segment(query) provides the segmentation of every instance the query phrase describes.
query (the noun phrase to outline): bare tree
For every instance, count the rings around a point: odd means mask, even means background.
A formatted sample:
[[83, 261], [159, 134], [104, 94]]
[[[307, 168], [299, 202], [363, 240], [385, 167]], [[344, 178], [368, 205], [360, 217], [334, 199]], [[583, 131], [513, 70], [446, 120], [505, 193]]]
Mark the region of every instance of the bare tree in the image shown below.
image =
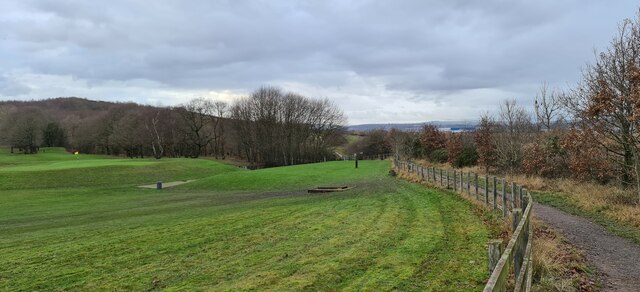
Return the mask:
[[9, 134], [10, 128], [9, 130], [8, 120], [10, 116], [10, 111], [8, 106], [0, 106], [0, 144], [6, 143], [10, 138], [8, 132]]
[[495, 137], [496, 149], [498, 160], [498, 164], [504, 169], [512, 172], [518, 170], [521, 165], [523, 157], [523, 146], [531, 135], [533, 131], [533, 125], [531, 121], [531, 117], [526, 110], [517, 104], [515, 100], [505, 100], [503, 104], [500, 106], [498, 126]]
[[96, 125], [97, 129], [95, 129], [97, 134], [96, 136], [97, 142], [96, 140], [97, 145], [102, 149], [105, 154], [109, 155], [113, 154], [114, 143], [112, 139], [115, 129], [116, 123], [121, 119], [124, 114], [123, 108], [117, 107], [109, 110], [104, 114], [100, 120]]
[[62, 127], [64, 128], [67, 135], [67, 141], [72, 148], [77, 149], [78, 145], [77, 140], [78, 139], [77, 135], [78, 129], [82, 123], [81, 118], [77, 115], [73, 114], [65, 117], [61, 122]]
[[191, 100], [180, 108], [179, 111], [188, 128], [187, 129], [186, 134], [191, 144], [195, 146], [195, 148], [190, 154], [191, 157], [196, 158], [204, 152], [207, 156], [206, 147], [213, 139], [213, 132], [206, 129], [211, 119], [212, 113], [214, 106], [211, 101], [203, 98], [197, 98]]
[[164, 154], [163, 140], [158, 129], [159, 127], [161, 116], [162, 110], [157, 110], [155, 114], [148, 117], [145, 122], [145, 127], [150, 136], [151, 147], [153, 152], [153, 154], [156, 159], [160, 159]]
[[562, 120], [560, 99], [559, 99], [560, 93], [554, 90], [549, 91], [548, 85], [545, 81], [541, 86], [535, 98], [535, 112], [537, 120], [537, 126], [539, 130], [550, 130]]
[[214, 149], [213, 151], [215, 156], [225, 158], [225, 121], [229, 116], [229, 108], [228, 104], [222, 101], [215, 101], [212, 105], [212, 117], [213, 139]]
[[114, 144], [120, 148], [118, 149], [112, 149], [118, 152], [123, 149], [126, 156], [131, 158], [138, 157], [144, 158], [144, 145], [148, 145], [148, 135], [145, 135], [145, 129], [143, 128], [144, 122], [144, 115], [141, 115], [136, 112], [127, 112], [114, 124], [113, 131], [112, 140]]
[[14, 148], [21, 150], [25, 154], [34, 154], [38, 152], [40, 140], [41, 139], [42, 117], [40, 113], [35, 109], [28, 109], [22, 112], [15, 112], [10, 118], [13, 122], [11, 132], [10, 141], [12, 152]]
[[294, 164], [322, 160], [328, 156], [333, 157], [329, 147], [337, 141], [336, 137], [342, 133], [345, 119], [341, 110], [327, 100], [314, 100], [292, 93], [284, 93], [279, 88], [271, 87], [263, 87], [253, 92], [249, 97], [236, 101], [231, 110], [231, 116], [238, 139], [240, 151], [246, 156], [249, 161], [269, 166]]

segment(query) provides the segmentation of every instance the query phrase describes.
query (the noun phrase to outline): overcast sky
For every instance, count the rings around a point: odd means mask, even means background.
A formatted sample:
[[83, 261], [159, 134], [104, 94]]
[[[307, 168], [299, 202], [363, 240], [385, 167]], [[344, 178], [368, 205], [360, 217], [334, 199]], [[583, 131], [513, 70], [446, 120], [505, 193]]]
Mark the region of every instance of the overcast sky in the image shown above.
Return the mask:
[[594, 50], [605, 49], [622, 19], [636, 17], [637, 1], [462, 1], [344, 1], [210, 1], [134, 1], [0, 0], [0, 100], [15, 99], [27, 100], [64, 96], [75, 96], [108, 101], [131, 101], [155, 105], [176, 105], [198, 96], [230, 101], [247, 94], [261, 85], [274, 85], [311, 97], [330, 98], [344, 110], [351, 124], [403, 122], [419, 122], [431, 120], [474, 120], [485, 111], [494, 112], [501, 99], [514, 98], [523, 105], [530, 106], [540, 83], [546, 81], [552, 86], [569, 87], [579, 80], [581, 67], [594, 59]]

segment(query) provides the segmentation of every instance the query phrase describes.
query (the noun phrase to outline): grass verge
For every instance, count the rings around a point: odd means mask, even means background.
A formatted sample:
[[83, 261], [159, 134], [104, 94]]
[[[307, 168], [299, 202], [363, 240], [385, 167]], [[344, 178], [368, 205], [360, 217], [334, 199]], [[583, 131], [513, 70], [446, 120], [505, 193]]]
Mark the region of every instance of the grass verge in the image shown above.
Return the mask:
[[569, 243], [564, 237], [557, 232], [538, 220], [534, 220], [534, 240], [533, 244], [534, 272], [534, 279], [532, 290], [541, 292], [554, 291], [562, 292], [569, 291], [599, 291], [599, 286], [595, 273], [589, 266], [582, 252]]
[[605, 206], [598, 208], [587, 208], [581, 207], [572, 199], [570, 195], [552, 192], [535, 192], [531, 194], [535, 200], [543, 204], [551, 206], [561, 210], [567, 213], [587, 218], [596, 223], [604, 227], [610, 232], [617, 235], [631, 240], [637, 244], [640, 244], [640, 229], [636, 226], [628, 222], [613, 219], [607, 213], [611, 208], [615, 208], [615, 206]]

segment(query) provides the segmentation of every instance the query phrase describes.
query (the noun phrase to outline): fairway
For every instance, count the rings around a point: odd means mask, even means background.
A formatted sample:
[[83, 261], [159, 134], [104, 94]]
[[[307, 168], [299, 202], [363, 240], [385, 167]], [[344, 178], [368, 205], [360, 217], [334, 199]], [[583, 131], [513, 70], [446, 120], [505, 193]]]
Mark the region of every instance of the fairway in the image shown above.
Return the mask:
[[[358, 169], [353, 168], [353, 162], [340, 161], [248, 171], [210, 160], [196, 159], [116, 159], [103, 156], [80, 155], [80, 160], [60, 149], [49, 149], [36, 155], [9, 154], [5, 149], [0, 154], [0, 290], [180, 290], [236, 291], [241, 290], [387, 290], [480, 291], [488, 277], [485, 245], [489, 236], [486, 226], [472, 213], [470, 204], [453, 194], [429, 189], [388, 176], [390, 161], [361, 161]], [[327, 194], [307, 194], [305, 190], [322, 185], [343, 185], [354, 186], [350, 191]], [[158, 181], [192, 180], [196, 181], [161, 191], [136, 187]]]

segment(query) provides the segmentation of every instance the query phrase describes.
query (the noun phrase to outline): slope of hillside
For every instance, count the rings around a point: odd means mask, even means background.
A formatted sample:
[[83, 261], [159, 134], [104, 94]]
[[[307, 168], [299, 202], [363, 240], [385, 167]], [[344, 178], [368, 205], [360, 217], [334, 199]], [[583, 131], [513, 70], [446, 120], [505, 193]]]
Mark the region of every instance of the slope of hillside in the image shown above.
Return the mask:
[[[78, 168], [74, 155], [49, 151], [31, 156], [1, 153], [0, 214], [0, 290], [55, 290], [76, 291], [99, 290], [207, 290], [226, 291], [249, 290], [369, 290], [440, 291], [453, 287], [460, 291], [475, 291], [481, 289], [487, 277], [485, 244], [488, 237], [486, 226], [470, 211], [471, 205], [454, 196], [388, 177], [389, 161], [364, 161], [356, 171], [351, 162], [334, 162], [248, 171], [201, 159], [123, 160], [100, 156], [86, 156]], [[160, 191], [137, 188], [139, 184], [152, 183], [159, 178], [170, 181], [188, 178], [200, 179], [195, 182]], [[337, 183], [355, 186], [353, 190], [331, 194], [306, 194], [306, 188]]]

